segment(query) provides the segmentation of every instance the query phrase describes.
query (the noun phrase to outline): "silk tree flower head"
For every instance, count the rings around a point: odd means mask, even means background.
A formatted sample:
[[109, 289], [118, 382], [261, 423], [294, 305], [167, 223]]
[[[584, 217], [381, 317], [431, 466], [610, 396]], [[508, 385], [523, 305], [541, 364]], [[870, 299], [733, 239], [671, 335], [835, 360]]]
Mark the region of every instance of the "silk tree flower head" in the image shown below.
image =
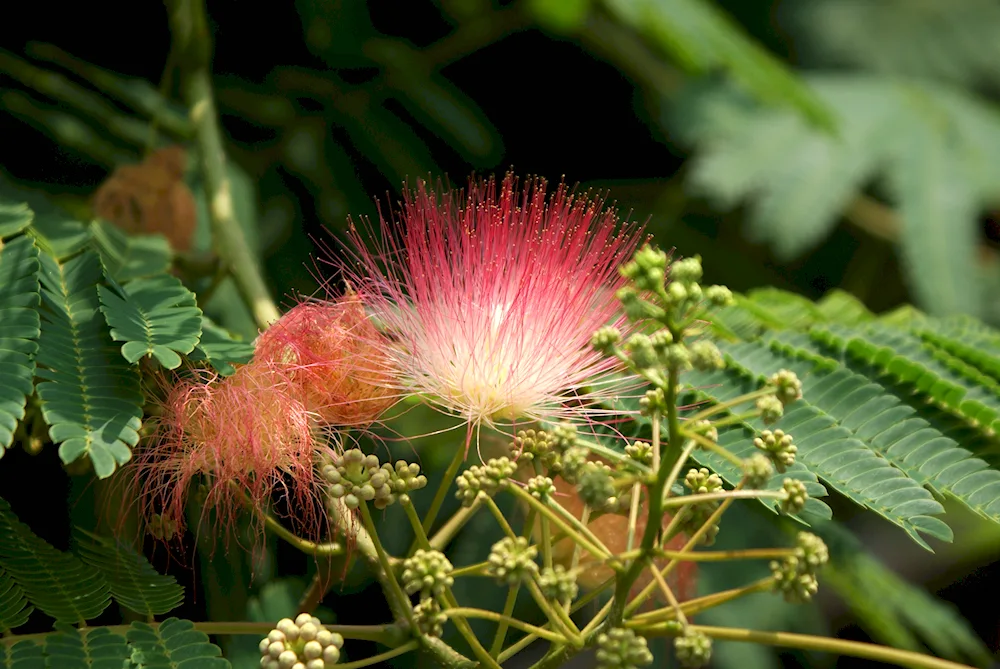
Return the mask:
[[[146, 518], [156, 521], [154, 531], [169, 539], [179, 536], [185, 526], [185, 506], [192, 491], [201, 489], [205, 510], [216, 509], [221, 524], [232, 522], [248, 508], [263, 512], [277, 492], [288, 500], [292, 519], [301, 531], [316, 536], [322, 529], [316, 508], [322, 486], [316, 470], [318, 451], [328, 450], [316, 441], [316, 417], [298, 396], [298, 388], [288, 380], [284, 369], [271, 363], [256, 361], [238, 368], [231, 377], [181, 382], [173, 387], [165, 400], [152, 441], [137, 454], [139, 490]], [[257, 513], [253, 514], [259, 525], [263, 516]]]
[[633, 255], [642, 235], [635, 225], [622, 224], [600, 199], [574, 193], [561, 183], [548, 198], [544, 179], [531, 179], [521, 187], [510, 173], [498, 185], [494, 179], [470, 183], [469, 191], [432, 189], [422, 180], [406, 197], [393, 224], [380, 217], [383, 241], [373, 250], [366, 247], [354, 224], [351, 228], [357, 264], [344, 270], [369, 310], [396, 341], [386, 352], [393, 360], [401, 392], [419, 394], [447, 412], [462, 416], [471, 426], [518, 420], [587, 418], [602, 412], [597, 403], [635, 385], [635, 380], [622, 374], [618, 361], [604, 357], [589, 345], [594, 331], [607, 324], [628, 328], [614, 293], [626, 282], [617, 269]]
[[308, 409], [316, 413], [322, 421], [337, 426], [364, 426], [373, 422], [396, 401], [397, 396], [392, 387], [392, 371], [382, 351], [385, 347], [383, 336], [370, 321], [361, 302], [354, 293], [349, 293], [333, 303], [305, 302], [296, 305], [258, 338], [255, 348], [255, 361], [268, 361], [284, 371], [290, 383], [300, 388], [300, 396]]

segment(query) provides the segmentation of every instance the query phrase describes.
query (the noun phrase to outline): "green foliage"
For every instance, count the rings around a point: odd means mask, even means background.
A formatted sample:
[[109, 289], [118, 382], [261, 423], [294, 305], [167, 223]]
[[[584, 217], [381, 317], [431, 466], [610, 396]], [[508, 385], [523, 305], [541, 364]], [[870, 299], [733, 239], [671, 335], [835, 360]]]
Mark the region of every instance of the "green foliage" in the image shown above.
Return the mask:
[[818, 125], [817, 132], [828, 132], [833, 122], [823, 100], [807, 87], [776, 58], [746, 35], [736, 23], [709, 0], [604, 0], [604, 5], [617, 19], [659, 44], [687, 69], [700, 73], [722, 68], [743, 88], [763, 101], [785, 103], [793, 106], [813, 123]]
[[252, 344], [234, 339], [228, 332], [203, 316], [201, 326], [202, 331], [201, 338], [195, 349], [188, 357], [193, 361], [206, 361], [221, 374], [226, 375], [232, 374], [235, 370], [231, 363], [247, 363], [253, 355], [254, 348]]
[[26, 599], [22, 590], [7, 572], [0, 565], [0, 633], [6, 633], [26, 623], [33, 609]]
[[[35, 371], [34, 357], [38, 347], [37, 341], [40, 331], [39, 305], [38, 251], [29, 236], [21, 236], [6, 242], [0, 242], [0, 334], [0, 367], [4, 380], [0, 388], [0, 457], [12, 443], [18, 421], [24, 417], [26, 397], [33, 393], [32, 381]], [[25, 218], [30, 221], [30, 210]]]
[[831, 585], [859, 617], [863, 626], [876, 640], [894, 647], [924, 652], [928, 649], [937, 656], [961, 662], [970, 662], [976, 666], [988, 666], [991, 661], [990, 652], [964, 619], [954, 609], [933, 597], [929, 593], [899, 577], [866, 550], [859, 540], [844, 528], [834, 523], [826, 523], [816, 528], [831, 550], [831, 560], [823, 575], [823, 583]]
[[940, 84], [864, 75], [812, 75], [807, 80], [815, 92], [838, 116], [838, 134], [827, 134], [808, 125], [794, 114], [779, 109], [759, 107], [733, 92], [716, 88], [694, 92], [680, 101], [674, 126], [700, 150], [690, 174], [690, 186], [728, 208], [748, 199], [752, 202], [747, 231], [752, 238], [769, 242], [781, 259], [797, 257], [825, 238], [841, 215], [872, 178], [884, 177], [902, 220], [901, 250], [911, 284], [920, 303], [935, 314], [960, 313], [981, 314], [984, 306], [974, 261], [978, 211], [1000, 197], [1000, 170], [993, 158], [1000, 149], [1000, 116], [971, 95]]
[[55, 669], [121, 669], [129, 656], [129, 650], [125, 637], [113, 633], [104, 627], [85, 631], [66, 626], [59, 626], [57, 633], [47, 636], [45, 646], [46, 666]]
[[27, 205], [23, 203], [14, 203], [0, 200], [0, 238], [4, 238], [12, 236], [24, 230], [31, 222], [33, 217], [33, 213]]
[[10, 647], [0, 643], [0, 667], [7, 669], [45, 669], [46, 665], [43, 647], [31, 641], [21, 641]]
[[82, 538], [76, 545], [75, 551], [84, 562], [101, 573], [109, 585], [110, 592], [116, 601], [134, 612], [150, 617], [167, 613], [175, 609], [183, 601], [184, 591], [172, 576], [158, 574], [147, 560], [130, 545], [83, 531]]
[[110, 326], [113, 340], [126, 342], [120, 350], [127, 362], [133, 363], [148, 355], [153, 357], [166, 368], [175, 369], [181, 365], [182, 359], [179, 354], [187, 354], [193, 351], [201, 336], [202, 313], [197, 304], [196, 296], [184, 287], [177, 278], [165, 274], [133, 281], [123, 288], [98, 286], [102, 310]]
[[60, 444], [60, 456], [64, 463], [70, 463], [88, 454], [98, 476], [107, 477], [131, 457], [130, 447], [138, 443], [142, 412], [138, 376], [113, 349], [100, 310], [97, 287], [103, 276], [103, 270], [98, 256], [91, 250], [61, 263], [44, 253], [40, 258], [43, 307], [37, 376], [41, 379], [37, 389], [52, 442]]
[[0, 631], [13, 629], [25, 623], [33, 605], [60, 623], [74, 624], [84, 623], [97, 617], [107, 608], [112, 598], [123, 606], [146, 616], [165, 614], [179, 606], [183, 599], [183, 589], [173, 577], [158, 574], [144, 557], [129, 546], [81, 530], [81, 540], [76, 543], [75, 554], [59, 551], [35, 534], [15, 516], [7, 502], [0, 498], [0, 530], [5, 538], [0, 548]]
[[106, 271], [117, 282], [124, 283], [137, 278], [156, 275], [161, 275], [169, 270], [173, 254], [167, 239], [161, 235], [128, 235], [116, 227], [103, 221], [94, 221], [90, 227], [94, 245], [100, 255]]
[[74, 556], [57, 550], [37, 536], [14, 516], [8, 504], [0, 498], [0, 532], [5, 538], [0, 544], [0, 565], [20, 587], [29, 601], [57, 621], [71, 624], [84, 623], [100, 615], [110, 602], [108, 585], [101, 576]]
[[131, 660], [138, 669], [167, 669], [182, 665], [186, 669], [210, 669], [230, 667], [230, 662], [220, 657], [221, 650], [209, 641], [207, 635], [194, 629], [192, 622], [170, 618], [155, 627], [136, 621], [126, 635], [132, 648]]

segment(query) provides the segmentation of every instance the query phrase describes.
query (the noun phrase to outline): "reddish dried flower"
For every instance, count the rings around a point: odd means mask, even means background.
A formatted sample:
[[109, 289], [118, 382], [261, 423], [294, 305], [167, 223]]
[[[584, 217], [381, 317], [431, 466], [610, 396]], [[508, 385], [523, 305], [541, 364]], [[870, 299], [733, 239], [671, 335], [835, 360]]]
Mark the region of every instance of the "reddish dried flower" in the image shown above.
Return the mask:
[[605, 325], [626, 326], [614, 291], [626, 283], [617, 270], [632, 255], [641, 239], [636, 226], [620, 225], [614, 212], [602, 210], [603, 200], [573, 194], [562, 184], [546, 199], [546, 181], [534, 178], [520, 188], [510, 173], [499, 185], [493, 179], [471, 184], [468, 191], [432, 192], [423, 181], [406, 196], [397, 228], [380, 219], [385, 239], [383, 248], [370, 252], [352, 225], [359, 266], [345, 271], [370, 311], [398, 341], [387, 352], [399, 373], [399, 391], [423, 395], [445, 411], [460, 415], [473, 424], [518, 420], [580, 418], [602, 411], [594, 404], [635, 385], [635, 380], [621, 374], [620, 363], [593, 350], [589, 342], [594, 331]]
[[356, 296], [349, 295], [333, 303], [305, 302], [293, 308], [259, 337], [256, 344], [255, 362], [268, 362], [285, 373], [290, 383], [298, 387], [305, 406], [315, 412], [326, 422], [336, 425], [368, 425], [396, 401], [398, 394], [393, 390], [392, 373], [384, 353], [386, 345], [382, 334], [373, 326]]
[[253, 363], [239, 367], [231, 377], [206, 383], [184, 381], [173, 389], [166, 400], [156, 433], [148, 446], [137, 453], [138, 479], [146, 517], [158, 516], [177, 532], [184, 530], [186, 501], [195, 486], [205, 485], [205, 509], [216, 509], [221, 523], [232, 521], [247, 504], [261, 511], [278, 489], [288, 500], [296, 526], [315, 537], [321, 529], [315, 503], [322, 488], [315, 467], [319, 446], [314, 438], [315, 416], [297, 397], [298, 389], [289, 383], [283, 371], [271, 363]]

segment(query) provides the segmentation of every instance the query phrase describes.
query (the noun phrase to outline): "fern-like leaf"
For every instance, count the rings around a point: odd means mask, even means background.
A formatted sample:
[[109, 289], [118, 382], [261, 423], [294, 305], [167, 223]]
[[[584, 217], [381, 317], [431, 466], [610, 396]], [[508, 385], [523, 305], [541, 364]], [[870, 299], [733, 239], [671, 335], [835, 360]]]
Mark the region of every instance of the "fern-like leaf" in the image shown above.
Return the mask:
[[[785, 415], [776, 426], [794, 435], [798, 451], [798, 461], [820, 480], [861, 506], [870, 509], [902, 528], [921, 546], [930, 548], [921, 533], [949, 542], [953, 534], [946, 524], [933, 516], [945, 510], [920, 483], [894, 467], [884, 458], [828, 414], [804, 398], [787, 407]], [[723, 346], [727, 359], [727, 369], [715, 374], [691, 372], [686, 380], [701, 388], [706, 395], [722, 400], [738, 394], [729, 389], [739, 385], [738, 377], [743, 376], [753, 381], [745, 389], [752, 389], [760, 380], [789, 365], [764, 344], [750, 342]], [[748, 437], [744, 437], [741, 449], [733, 452], [742, 457], [748, 456], [754, 451]], [[809, 378], [803, 381], [804, 388], [811, 382], [820, 394], [830, 392], [830, 387], [819, 384], [817, 379]], [[764, 427], [758, 421], [750, 421], [756, 430]], [[840, 379], [824, 379], [830, 385], [835, 386]], [[712, 387], [721, 381], [725, 385]], [[725, 445], [720, 433], [720, 444]]]
[[169, 269], [172, 258], [172, 251], [168, 241], [163, 235], [128, 235], [113, 225], [102, 221], [95, 221], [90, 227], [94, 244], [108, 273], [118, 282], [124, 283], [137, 278], [162, 274]]
[[57, 633], [47, 636], [44, 651], [46, 655], [46, 667], [53, 669], [121, 669], [128, 660], [130, 653], [125, 637], [114, 633], [105, 628], [96, 628], [85, 632], [67, 626], [59, 625]]
[[139, 669], [172, 669], [183, 666], [183, 669], [222, 669], [231, 667], [230, 663], [221, 657], [221, 650], [210, 642], [207, 635], [194, 629], [193, 622], [170, 617], [155, 627], [139, 622], [133, 622], [126, 635], [132, 648], [131, 662]]
[[84, 623], [100, 615], [110, 603], [109, 587], [99, 573], [85, 565], [73, 555], [61, 552], [36, 535], [16, 517], [7, 502], [0, 498], [0, 534], [5, 538], [0, 544], [0, 565], [22, 589], [28, 600], [57, 621], [72, 624]]
[[91, 230], [88, 226], [73, 218], [58, 208], [43, 202], [35, 205], [35, 215], [32, 223], [28, 231], [35, 239], [37, 244], [41, 250], [61, 261], [65, 260], [91, 245]]
[[17, 643], [9, 647], [0, 642], [0, 666], [4, 669], [45, 669], [46, 665], [43, 647], [31, 641], [26, 640]]
[[825, 106], [807, 86], [775, 57], [749, 37], [738, 24], [711, 2], [704, 0], [604, 0], [605, 7], [617, 18], [658, 43], [686, 68], [695, 72], [705, 72], [723, 68], [743, 87], [762, 100], [773, 103], [778, 102], [793, 105], [813, 122], [828, 128], [833, 125], [831, 115]]
[[174, 277], [166, 274], [135, 280], [120, 289], [98, 286], [101, 306], [115, 340], [125, 342], [120, 351], [128, 362], [133, 363], [148, 355], [153, 357], [166, 368], [175, 369], [183, 362], [179, 354], [187, 354], [194, 350], [201, 336], [202, 311], [197, 307], [197, 298]]
[[227, 376], [236, 371], [232, 363], [243, 364], [250, 360], [255, 349], [252, 344], [234, 339], [230, 333], [217, 325], [208, 318], [202, 317], [202, 336], [194, 351], [188, 356], [191, 361], [206, 361], [217, 371], [221, 374]]
[[10, 237], [21, 232], [30, 225], [33, 219], [33, 213], [26, 203], [15, 203], [0, 199], [0, 239]]
[[46, 254], [40, 255], [43, 308], [37, 375], [42, 381], [37, 385], [44, 418], [50, 427], [49, 434], [53, 442], [60, 444], [59, 453], [63, 462], [68, 463], [88, 454], [98, 476], [106, 478], [131, 457], [130, 446], [137, 444], [142, 412], [142, 399], [136, 371], [130, 368], [114, 349], [99, 311], [97, 286], [104, 273], [96, 253], [88, 251], [61, 264]]
[[25, 597], [23, 591], [6, 571], [0, 566], [0, 634], [5, 634], [26, 623], [33, 609]]
[[38, 346], [37, 342], [40, 332], [40, 321], [37, 308], [39, 303], [38, 252], [31, 237], [21, 236], [0, 246], [0, 372], [4, 380], [0, 387], [0, 457], [11, 444], [17, 424], [24, 416], [25, 398], [33, 393], [34, 359]]
[[126, 544], [81, 531], [82, 536], [74, 551], [84, 562], [101, 573], [109, 585], [111, 594], [116, 601], [133, 611], [148, 617], [169, 613], [183, 602], [184, 590], [173, 577], [157, 573], [145, 557]]
[[691, 174], [691, 186], [728, 207], [751, 199], [750, 234], [770, 243], [781, 257], [797, 257], [826, 236], [865, 185], [874, 178], [884, 176], [903, 219], [901, 246], [909, 280], [924, 307], [936, 315], [959, 312], [979, 314], [983, 309], [974, 257], [977, 212], [1000, 198], [1000, 169], [993, 158], [1000, 150], [1000, 117], [976, 98], [943, 84], [861, 75], [811, 75], [807, 80], [815, 92], [839, 117], [837, 136], [815, 130], [789, 111], [755, 106], [731, 91], [714, 89], [682, 99], [676, 125], [700, 150]]

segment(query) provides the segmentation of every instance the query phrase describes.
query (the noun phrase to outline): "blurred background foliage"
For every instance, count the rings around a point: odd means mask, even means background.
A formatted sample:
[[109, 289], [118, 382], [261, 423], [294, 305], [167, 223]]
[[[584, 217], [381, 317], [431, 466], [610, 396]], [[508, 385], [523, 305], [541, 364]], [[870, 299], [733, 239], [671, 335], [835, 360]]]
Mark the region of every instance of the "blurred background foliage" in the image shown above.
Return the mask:
[[[348, 216], [373, 216], [398, 199], [404, 180], [439, 175], [461, 186], [468, 175], [508, 169], [600, 189], [669, 248], [703, 255], [708, 279], [741, 291], [769, 285], [817, 298], [834, 287], [849, 291], [878, 313], [909, 302], [933, 314], [967, 313], [1000, 325], [1000, 6], [993, 0], [408, 0], [300, 0], [255, 7], [229, 0], [208, 2], [215, 42], [214, 69], [238, 217], [266, 269], [270, 288], [286, 307], [331, 279], [320, 260], [346, 228]], [[162, 232], [180, 253], [181, 268], [203, 276], [197, 286], [207, 314], [249, 341], [257, 329], [230, 279], [213, 276], [205, 197], [184, 150], [193, 130], [178, 100], [166, 8], [157, 2], [23, 4], [0, 28], [0, 194], [44, 213], [57, 205], [85, 218], [101, 216], [130, 231]], [[927, 591], [952, 601], [994, 652], [1000, 621], [992, 607], [971, 606], [1000, 585], [996, 535], [971, 518], [953, 547], [921, 555], [882, 523], [867, 518], [852, 528], [868, 550], [843, 537], [835, 591], [806, 613], [763, 594], [720, 609], [711, 622], [879, 639], [909, 647], [976, 649], [976, 639], [937, 638], [926, 617], [909, 625], [898, 612], [927, 605]], [[219, 553], [190, 571], [173, 565], [199, 592], [186, 614], [190, 618], [273, 620], [290, 613], [315, 565], [274, 542], [261, 554]], [[92, 525], [101, 505], [101, 487], [45, 475], [49, 490], [7, 494], [16, 478], [56, 465], [51, 450], [36, 457], [12, 450], [0, 470], [0, 486], [22, 517], [57, 546], [64, 547], [70, 523]], [[325, 601], [322, 617], [358, 623], [382, 621], [373, 583], [356, 569]], [[720, 642], [716, 664], [725, 667], [831, 666], [835, 660]], [[746, 506], [721, 535], [727, 546], [757, 542], [774, 529]], [[419, 406], [392, 423], [400, 433], [427, 433], [447, 422]], [[417, 442], [425, 469], [441, 472], [454, 432]], [[885, 589], [878, 597], [852, 589], [852, 568], [880, 574]], [[702, 586], [712, 591], [754, 576], [705, 568]], [[487, 521], [467, 531], [458, 553], [494, 541]], [[238, 668], [256, 655], [256, 644], [230, 640], [226, 651]], [[389, 550], [405, 549], [406, 531], [393, 547], [391, 528], [404, 519], [387, 514]], [[387, 439], [396, 456], [412, 457], [411, 445]]]

